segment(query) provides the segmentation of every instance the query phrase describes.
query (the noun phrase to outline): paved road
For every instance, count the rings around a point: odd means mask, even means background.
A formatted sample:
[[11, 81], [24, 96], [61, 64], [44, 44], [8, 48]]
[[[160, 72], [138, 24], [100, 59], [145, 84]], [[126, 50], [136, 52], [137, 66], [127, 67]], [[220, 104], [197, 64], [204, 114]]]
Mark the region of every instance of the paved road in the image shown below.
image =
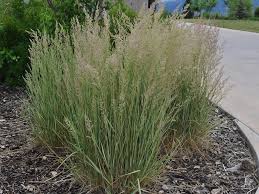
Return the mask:
[[221, 62], [224, 67], [225, 75], [229, 77], [229, 83], [232, 87], [225, 97], [221, 103], [221, 105], [226, 111], [230, 113], [243, 123], [252, 128], [259, 134], [259, 33], [255, 33], [240, 31], [225, 29], [220, 29], [220, 38], [223, 43], [223, 58]]

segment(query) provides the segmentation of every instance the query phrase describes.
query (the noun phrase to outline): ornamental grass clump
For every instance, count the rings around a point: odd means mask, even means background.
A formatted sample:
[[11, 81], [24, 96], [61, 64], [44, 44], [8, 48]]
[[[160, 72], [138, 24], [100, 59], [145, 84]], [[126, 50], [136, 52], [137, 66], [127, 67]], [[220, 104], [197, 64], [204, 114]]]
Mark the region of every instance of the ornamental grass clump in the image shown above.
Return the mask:
[[[55, 33], [55, 37], [53, 38], [44, 33], [41, 36], [36, 33], [33, 34], [34, 38], [30, 49], [31, 71], [26, 76], [26, 82], [29, 94], [29, 101], [27, 111], [29, 118], [31, 122], [34, 134], [38, 141], [44, 144], [48, 144], [52, 146], [57, 146], [66, 144], [66, 139], [69, 135], [65, 125], [64, 124], [64, 118], [71, 114], [73, 110], [77, 98], [71, 99], [73, 94], [75, 96], [73, 83], [72, 76], [74, 76], [74, 53], [73, 48], [71, 45], [69, 36], [60, 28], [58, 28]], [[69, 88], [66, 84], [70, 84]], [[73, 91], [68, 91], [69, 89]]]
[[175, 119], [176, 119], [172, 126], [177, 136], [182, 136], [184, 141], [188, 144], [199, 144], [209, 131], [216, 123], [212, 122], [213, 111], [215, 108], [213, 104], [217, 104], [222, 98], [225, 81], [222, 76], [222, 67], [219, 66], [219, 62], [221, 58], [220, 47], [218, 40], [218, 32], [215, 28], [201, 25], [195, 25], [191, 26], [188, 26], [189, 31], [188, 36], [183, 42], [188, 43], [183, 46], [180, 52], [182, 57], [179, 63], [179, 73], [175, 84], [177, 88], [174, 92], [177, 94], [173, 104], [173, 108], [178, 107]]
[[[81, 24], [75, 19], [69, 34], [58, 26], [55, 35], [51, 37], [43, 33], [35, 33], [30, 50], [31, 58], [31, 72], [27, 74], [26, 81], [29, 95], [28, 112], [35, 136], [39, 141], [50, 146], [64, 146], [71, 154], [69, 159], [72, 171], [76, 174], [79, 180], [101, 190], [106, 193], [130, 193], [142, 187], [158, 174], [163, 166], [163, 159], [169, 154], [173, 144], [163, 146], [169, 136], [176, 138], [175, 133], [184, 133], [193, 127], [192, 121], [201, 122], [200, 115], [197, 115], [198, 110], [204, 111], [203, 106], [211, 106], [208, 102], [203, 99], [217, 92], [215, 82], [219, 72], [214, 67], [214, 57], [217, 49], [215, 44], [216, 38], [210, 39], [210, 30], [200, 32], [199, 29], [186, 27], [173, 17], [161, 21], [161, 13], [155, 13], [140, 14], [133, 23], [125, 16], [123, 25], [118, 22], [116, 35], [110, 32], [110, 19], [105, 16], [102, 22], [87, 16], [85, 23]], [[207, 112], [203, 112], [204, 118], [207, 119]]]

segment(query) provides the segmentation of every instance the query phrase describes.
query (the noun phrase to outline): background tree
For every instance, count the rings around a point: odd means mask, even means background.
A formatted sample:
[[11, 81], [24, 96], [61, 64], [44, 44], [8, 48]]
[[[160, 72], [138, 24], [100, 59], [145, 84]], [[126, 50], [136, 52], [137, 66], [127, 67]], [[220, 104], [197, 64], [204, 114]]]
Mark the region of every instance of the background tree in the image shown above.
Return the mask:
[[204, 3], [204, 8], [207, 12], [211, 12], [211, 11], [217, 4], [217, 0], [206, 0]]
[[255, 9], [254, 16], [259, 18], [259, 7], [258, 7]]
[[191, 0], [191, 2], [190, 6], [192, 11], [200, 13], [198, 14], [201, 15], [202, 11], [209, 12], [211, 12], [212, 8], [216, 6], [217, 2], [217, 0]]
[[185, 18], [192, 18], [194, 15], [194, 13], [192, 9], [191, 8], [191, 1], [193, 0], [186, 0], [184, 6], [184, 11], [183, 12], [185, 16]]
[[203, 8], [203, 0], [191, 0], [191, 2], [190, 7], [192, 11], [198, 13], [200, 16]]
[[237, 6], [236, 15], [237, 18], [240, 19], [247, 18], [249, 16], [245, 6], [243, 0], [240, 0]]
[[244, 19], [252, 16], [252, 0], [225, 0], [225, 3], [229, 9], [229, 16], [233, 18], [242, 19]]

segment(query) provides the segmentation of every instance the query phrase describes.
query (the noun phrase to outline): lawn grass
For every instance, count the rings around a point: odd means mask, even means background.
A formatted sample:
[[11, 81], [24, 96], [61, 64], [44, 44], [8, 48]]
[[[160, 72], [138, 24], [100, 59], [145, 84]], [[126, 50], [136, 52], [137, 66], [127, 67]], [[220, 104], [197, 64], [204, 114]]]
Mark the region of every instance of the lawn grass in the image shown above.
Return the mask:
[[186, 21], [194, 23], [201, 23], [199, 22], [205, 23], [209, 22], [212, 25], [214, 25], [219, 27], [232, 29], [237, 30], [247, 31], [251, 32], [255, 32], [259, 33], [259, 21], [253, 20], [223, 20], [215, 19], [217, 20], [195, 19], [189, 19]]

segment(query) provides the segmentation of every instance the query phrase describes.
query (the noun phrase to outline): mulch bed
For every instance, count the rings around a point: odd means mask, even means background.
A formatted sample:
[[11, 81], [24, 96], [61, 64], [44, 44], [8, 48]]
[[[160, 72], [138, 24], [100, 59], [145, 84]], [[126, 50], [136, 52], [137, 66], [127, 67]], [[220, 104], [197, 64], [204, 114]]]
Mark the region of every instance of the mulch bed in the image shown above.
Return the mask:
[[[175, 155], [174, 159], [169, 162], [164, 172], [153, 185], [145, 189], [144, 193], [170, 193], [179, 194], [183, 193], [204, 194], [218, 194], [227, 193], [232, 194], [255, 193], [258, 183], [258, 179], [254, 160], [245, 140], [240, 134], [232, 118], [217, 109], [216, 110], [216, 116], [220, 118], [221, 124], [211, 131], [209, 135], [209, 144], [205, 144], [199, 151], [187, 154], [179, 153]], [[66, 193], [76, 194], [81, 193], [90, 193], [88, 189], [83, 187], [75, 181], [72, 174], [60, 163], [59, 158], [45, 149], [33, 143], [31, 137], [31, 130], [28, 124], [21, 115], [23, 100], [26, 99], [25, 91], [21, 88], [11, 88], [0, 84], [0, 194], [39, 193], [63, 194]]]

